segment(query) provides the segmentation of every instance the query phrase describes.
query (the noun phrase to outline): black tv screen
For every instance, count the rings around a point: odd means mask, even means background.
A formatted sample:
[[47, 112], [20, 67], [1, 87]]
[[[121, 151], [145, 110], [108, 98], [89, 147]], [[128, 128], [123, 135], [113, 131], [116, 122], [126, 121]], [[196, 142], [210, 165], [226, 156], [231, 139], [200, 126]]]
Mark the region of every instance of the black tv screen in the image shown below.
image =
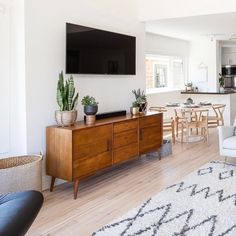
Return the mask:
[[135, 65], [136, 63], [136, 37], [106, 31], [83, 26], [69, 23], [66, 23], [66, 73], [75, 74], [110, 74], [131, 75], [135, 75], [136, 71]]

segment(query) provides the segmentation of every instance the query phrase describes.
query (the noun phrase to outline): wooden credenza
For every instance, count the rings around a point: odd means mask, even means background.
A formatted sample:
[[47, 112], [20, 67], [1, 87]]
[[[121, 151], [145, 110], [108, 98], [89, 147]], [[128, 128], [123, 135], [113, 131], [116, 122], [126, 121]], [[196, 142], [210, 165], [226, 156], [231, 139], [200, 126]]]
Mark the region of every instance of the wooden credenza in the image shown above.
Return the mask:
[[97, 121], [94, 125], [90, 126], [84, 124], [84, 122], [79, 122], [75, 125], [71, 127], [65, 127], [51, 126], [46, 128], [46, 160], [47, 164], [46, 173], [52, 177], [50, 191], [53, 190], [55, 179], [58, 178], [65, 180], [74, 182], [74, 198], [76, 199], [80, 180], [97, 172], [114, 165], [128, 161], [142, 154], [157, 150], [161, 147], [163, 134], [162, 125], [163, 120], [162, 113], [149, 113], [139, 116], [133, 116], [129, 115], [105, 119]]

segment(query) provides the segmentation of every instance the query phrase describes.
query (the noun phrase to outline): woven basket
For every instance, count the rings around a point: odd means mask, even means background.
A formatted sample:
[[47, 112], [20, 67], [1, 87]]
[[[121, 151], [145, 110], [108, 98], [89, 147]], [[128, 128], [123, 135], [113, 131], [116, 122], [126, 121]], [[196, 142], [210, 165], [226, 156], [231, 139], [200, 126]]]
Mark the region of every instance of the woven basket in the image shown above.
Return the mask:
[[35, 190], [42, 191], [42, 155], [30, 155], [28, 156], [21, 156], [5, 158], [0, 160], [0, 194], [3, 193], [14, 192], [18, 191], [31, 190]]

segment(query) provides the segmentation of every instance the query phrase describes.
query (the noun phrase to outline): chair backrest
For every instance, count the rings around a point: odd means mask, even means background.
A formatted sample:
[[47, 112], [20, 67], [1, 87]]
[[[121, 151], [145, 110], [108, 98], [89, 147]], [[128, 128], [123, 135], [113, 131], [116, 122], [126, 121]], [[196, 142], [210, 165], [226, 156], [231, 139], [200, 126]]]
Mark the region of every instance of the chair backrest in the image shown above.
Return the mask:
[[208, 116], [209, 110], [207, 109], [196, 108], [192, 108], [192, 109], [187, 111], [185, 114], [185, 119], [184, 117], [183, 121], [186, 125], [186, 126], [194, 128], [206, 128], [207, 130], [208, 124]]
[[175, 117], [180, 117], [178, 118], [185, 117], [185, 114], [187, 110], [183, 108], [179, 109], [181, 108], [176, 108], [174, 109]]
[[224, 104], [213, 104], [212, 107], [217, 117], [221, 119], [222, 121], [223, 119], [223, 115], [226, 105]]
[[192, 116], [196, 122], [203, 122], [207, 124], [208, 123], [208, 119], [209, 111], [208, 109], [192, 109]]

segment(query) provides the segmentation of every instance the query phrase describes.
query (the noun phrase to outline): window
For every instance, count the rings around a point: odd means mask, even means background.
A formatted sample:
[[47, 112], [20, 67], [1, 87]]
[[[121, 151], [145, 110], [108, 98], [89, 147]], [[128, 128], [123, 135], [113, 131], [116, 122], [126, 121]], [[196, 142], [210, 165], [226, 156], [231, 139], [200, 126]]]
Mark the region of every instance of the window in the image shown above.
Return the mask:
[[185, 59], [186, 58], [170, 56], [151, 55], [147, 55], [146, 58], [146, 85], [147, 93], [149, 92], [162, 91], [181, 89], [184, 87], [186, 74]]

